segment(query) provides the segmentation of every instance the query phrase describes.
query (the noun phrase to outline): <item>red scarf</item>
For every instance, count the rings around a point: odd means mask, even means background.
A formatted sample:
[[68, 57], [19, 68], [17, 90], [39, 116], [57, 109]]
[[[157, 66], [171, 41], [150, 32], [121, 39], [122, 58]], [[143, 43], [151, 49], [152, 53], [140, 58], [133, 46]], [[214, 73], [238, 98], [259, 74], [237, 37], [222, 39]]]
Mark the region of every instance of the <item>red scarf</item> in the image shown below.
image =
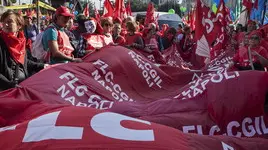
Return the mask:
[[25, 51], [26, 45], [26, 39], [23, 33], [24, 32], [18, 32], [18, 37], [14, 36], [14, 34], [12, 33], [7, 33], [2, 31], [0, 34], [2, 38], [7, 46], [10, 53], [13, 59], [18, 63], [24, 64], [26, 49]]

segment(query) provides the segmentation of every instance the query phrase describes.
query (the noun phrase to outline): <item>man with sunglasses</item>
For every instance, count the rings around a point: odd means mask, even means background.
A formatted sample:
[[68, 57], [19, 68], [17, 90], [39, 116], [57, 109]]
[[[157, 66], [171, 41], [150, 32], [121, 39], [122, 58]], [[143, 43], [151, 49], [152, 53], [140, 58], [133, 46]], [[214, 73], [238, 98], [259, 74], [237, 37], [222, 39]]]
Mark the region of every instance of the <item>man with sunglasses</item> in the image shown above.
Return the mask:
[[261, 32], [257, 30], [258, 31], [253, 31], [249, 36], [249, 45], [247, 46], [241, 47], [237, 53], [234, 58], [235, 66], [240, 70], [263, 70], [265, 69], [263, 68], [268, 66], [268, 52], [264, 47], [260, 46], [260, 42], [262, 37], [262, 33]]

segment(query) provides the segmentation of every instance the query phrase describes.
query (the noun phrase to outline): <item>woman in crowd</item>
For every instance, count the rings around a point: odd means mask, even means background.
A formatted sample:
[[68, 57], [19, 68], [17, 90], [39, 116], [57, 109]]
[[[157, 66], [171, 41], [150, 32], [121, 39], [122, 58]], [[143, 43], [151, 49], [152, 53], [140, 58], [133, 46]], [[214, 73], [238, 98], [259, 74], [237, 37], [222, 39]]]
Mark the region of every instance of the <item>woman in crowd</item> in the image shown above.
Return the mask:
[[240, 48], [236, 55], [234, 57], [235, 67], [239, 69], [240, 70], [263, 70], [265, 69], [263, 68], [268, 66], [268, 53], [266, 49], [264, 47], [260, 46], [261, 36], [262, 33], [258, 31], [255, 31], [249, 35], [249, 46], [245, 46]]
[[144, 49], [144, 44], [141, 34], [136, 32], [137, 29], [136, 24], [136, 23], [131, 21], [126, 23], [126, 26], [128, 33], [126, 36], [126, 41], [125, 45], [128, 47], [137, 49], [141, 50]]
[[148, 26], [148, 27], [145, 28], [143, 33], [145, 46], [144, 51], [149, 52], [147, 53], [152, 53], [154, 51], [159, 51], [160, 48], [161, 50], [162, 45], [159, 44], [161, 44], [160, 39], [160, 38], [156, 33], [156, 25], [154, 23], [150, 23]]
[[120, 35], [122, 29], [120, 24], [119, 23], [115, 23], [117, 24], [114, 24], [113, 33], [113, 40], [116, 45], [124, 46], [122, 45], [124, 45], [126, 41], [124, 37]]
[[176, 29], [172, 27], [173, 28], [170, 28], [167, 30], [162, 38], [163, 49], [161, 50], [164, 50], [170, 47], [170, 45], [171, 47], [176, 37], [177, 32]]
[[113, 24], [112, 18], [108, 17], [107, 18], [103, 18], [101, 21], [101, 25], [103, 29], [104, 41], [104, 46], [111, 44], [115, 43], [113, 41], [113, 40], [111, 32], [112, 34]]
[[1, 64], [0, 71], [0, 91], [3, 90], [14, 87], [19, 83], [29, 77], [33, 71], [39, 71], [44, 68], [44, 64], [38, 63], [33, 62], [27, 59], [26, 52], [26, 39], [22, 31], [20, 31], [24, 25], [24, 21], [22, 17], [17, 13], [12, 10], [8, 10], [2, 15], [0, 20], [3, 24], [3, 29], [0, 33], [0, 66]]
[[32, 22], [32, 18], [31, 14], [28, 14], [28, 15], [24, 17], [25, 21], [24, 32], [26, 39], [30, 39], [33, 43], [36, 39], [36, 37], [39, 33], [38, 28], [37, 30], [37, 26], [35, 26]]
[[169, 28], [169, 25], [167, 24], [163, 24], [160, 32], [161, 37], [163, 37], [165, 33]]

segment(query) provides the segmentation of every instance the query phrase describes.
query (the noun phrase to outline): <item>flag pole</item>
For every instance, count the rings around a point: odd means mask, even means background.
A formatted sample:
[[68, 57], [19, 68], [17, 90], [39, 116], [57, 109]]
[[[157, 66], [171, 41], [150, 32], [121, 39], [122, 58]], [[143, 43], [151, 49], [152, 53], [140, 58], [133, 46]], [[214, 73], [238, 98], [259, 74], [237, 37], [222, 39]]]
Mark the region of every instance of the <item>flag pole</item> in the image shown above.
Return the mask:
[[264, 5], [264, 9], [262, 19], [262, 25], [264, 25], [264, 22], [266, 14], [267, 4], [267, 0], [265, 0]]
[[251, 49], [249, 45], [248, 49], [248, 53], [250, 65], [252, 70], [255, 70], [253, 63]]
[[40, 28], [40, 18], [39, 13], [40, 9], [39, 4], [39, 0], [37, 0], [36, 2], [36, 6], [37, 20], [37, 29], [39, 32]]

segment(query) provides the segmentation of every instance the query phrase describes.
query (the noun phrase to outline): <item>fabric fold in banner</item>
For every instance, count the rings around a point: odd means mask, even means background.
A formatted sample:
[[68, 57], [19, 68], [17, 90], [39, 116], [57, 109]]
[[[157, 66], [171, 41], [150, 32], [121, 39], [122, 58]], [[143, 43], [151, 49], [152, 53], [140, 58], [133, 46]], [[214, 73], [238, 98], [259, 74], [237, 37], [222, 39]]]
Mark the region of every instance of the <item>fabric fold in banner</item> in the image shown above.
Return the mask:
[[[108, 46], [90, 55], [85, 56], [83, 63], [73, 63], [58, 65], [42, 71], [31, 77], [20, 84], [21, 88], [17, 88], [1, 92], [0, 99], [11, 98], [23, 100], [40, 100], [47, 103], [54, 104], [67, 104], [75, 106], [95, 108], [102, 110], [107, 110], [121, 114], [173, 127], [187, 133], [196, 133], [206, 135], [224, 135], [242, 137], [267, 137], [267, 118], [264, 112], [264, 106], [268, 83], [268, 76], [267, 72], [249, 71], [240, 72], [236, 71], [227, 71], [231, 67], [232, 59], [232, 51], [227, 51], [214, 60], [202, 71], [197, 71], [164, 65], [156, 65], [143, 56], [131, 50], [118, 46]], [[164, 59], [169, 57], [168, 53], [174, 53], [171, 48]], [[110, 54], [116, 54], [112, 58]]]
[[[47, 104], [40, 102], [16, 100], [17, 99], [1, 99], [0, 108], [1, 118], [5, 119], [8, 123], [0, 129], [0, 136], [1, 140], [0, 145], [1, 150], [5, 150], [18, 149], [22, 150], [35, 149], [41, 150], [80, 149], [122, 149], [145, 150], [153, 149], [157, 150], [172, 149], [188, 150], [191, 149], [210, 150], [221, 149], [225, 150], [230, 149], [238, 149], [251, 150], [253, 149], [264, 150], [268, 149], [268, 144], [267, 140], [254, 138], [253, 139], [228, 137], [224, 136], [202, 136], [195, 134], [185, 134], [175, 129], [143, 120], [134, 118], [111, 112], [96, 110], [97, 109], [70, 106]], [[7, 113], [12, 111], [12, 117]]]

